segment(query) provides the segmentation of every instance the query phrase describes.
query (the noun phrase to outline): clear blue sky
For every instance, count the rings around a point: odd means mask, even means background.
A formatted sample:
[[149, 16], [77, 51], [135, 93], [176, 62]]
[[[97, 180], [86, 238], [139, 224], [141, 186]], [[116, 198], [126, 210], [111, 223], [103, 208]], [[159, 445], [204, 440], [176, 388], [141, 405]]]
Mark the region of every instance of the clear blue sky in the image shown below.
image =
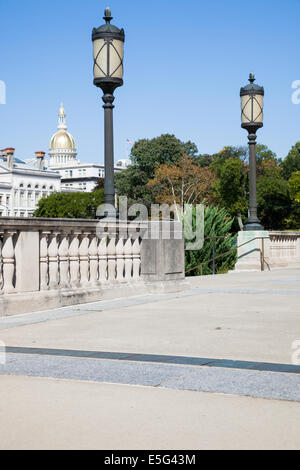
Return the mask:
[[103, 162], [103, 113], [101, 95], [92, 83], [92, 55], [91, 32], [93, 27], [101, 25], [105, 6], [111, 5], [115, 25], [125, 28], [126, 38], [124, 86], [116, 91], [115, 128], [115, 160], [126, 156], [126, 139], [150, 138], [165, 133], [174, 133], [179, 139], [195, 141], [201, 153], [213, 153], [228, 145], [244, 145], [247, 141], [246, 132], [240, 128], [239, 89], [246, 83], [250, 70], [256, 73], [258, 83], [265, 86], [265, 126], [259, 133], [259, 141], [266, 144], [281, 157], [285, 157], [291, 146], [300, 139], [300, 105], [291, 104], [292, 82], [300, 79], [300, 37], [299, 32], [300, 0], [209, 0], [151, 0], [109, 0], [105, 3], [98, 0], [0, 0], [1, 35], [0, 48], [0, 80], [5, 80], [7, 87], [7, 105], [0, 105], [0, 148], [14, 146], [19, 157], [31, 157], [36, 150], [48, 150], [50, 137], [56, 131], [58, 110], [61, 100], [65, 104], [69, 129], [76, 139], [80, 160], [88, 162]]

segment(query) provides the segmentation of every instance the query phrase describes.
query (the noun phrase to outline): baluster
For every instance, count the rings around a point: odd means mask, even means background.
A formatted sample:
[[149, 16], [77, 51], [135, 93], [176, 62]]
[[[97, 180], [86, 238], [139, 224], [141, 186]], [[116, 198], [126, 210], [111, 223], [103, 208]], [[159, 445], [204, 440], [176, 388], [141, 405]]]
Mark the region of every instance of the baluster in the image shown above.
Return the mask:
[[113, 282], [116, 278], [116, 239], [114, 236], [111, 238], [109, 238], [107, 249], [108, 259], [108, 280]]
[[88, 234], [84, 233], [81, 236], [81, 241], [79, 249], [80, 265], [80, 274], [81, 286], [84, 287], [88, 285], [89, 279], [89, 241]]
[[70, 263], [70, 282], [72, 287], [75, 288], [79, 287], [80, 283], [79, 278], [79, 266], [80, 268], [79, 259], [79, 236], [82, 232], [73, 232], [70, 237], [70, 245], [69, 249]]
[[68, 234], [64, 232], [61, 232], [60, 237], [60, 241], [58, 250], [59, 260], [59, 269], [60, 277], [59, 282], [60, 288], [65, 288], [69, 287], [70, 283], [69, 274], [69, 245]]
[[124, 248], [125, 258], [125, 280], [128, 281], [132, 278], [133, 259], [132, 258], [132, 242], [131, 238], [128, 238], [126, 241]]
[[90, 236], [89, 254], [90, 266], [90, 284], [94, 286], [98, 285], [98, 253], [97, 238], [95, 233], [92, 233]]
[[106, 237], [101, 239], [98, 246], [99, 262], [99, 281], [104, 283], [107, 279], [107, 269], [108, 265], [107, 248], [107, 239]]
[[16, 232], [4, 232], [3, 243], [2, 253], [3, 261], [3, 273], [4, 289], [4, 293], [12, 293], [15, 289], [13, 284], [15, 271], [15, 249], [13, 241], [13, 237]]
[[42, 231], [40, 238], [40, 290], [47, 290], [48, 288], [49, 277], [48, 276], [48, 237], [49, 233], [43, 232]]
[[52, 232], [49, 236], [49, 240], [50, 242], [48, 247], [49, 265], [49, 288], [52, 289], [56, 289], [58, 286], [59, 277], [58, 254], [58, 233]]
[[135, 280], [140, 278], [141, 256], [141, 254], [140, 239], [138, 238], [134, 241], [132, 249], [133, 255], [133, 279], [135, 279]]
[[116, 279], [119, 281], [124, 281], [124, 269], [125, 265], [124, 246], [124, 239], [120, 238], [117, 243], [116, 248], [116, 259], [117, 271], [117, 275]]

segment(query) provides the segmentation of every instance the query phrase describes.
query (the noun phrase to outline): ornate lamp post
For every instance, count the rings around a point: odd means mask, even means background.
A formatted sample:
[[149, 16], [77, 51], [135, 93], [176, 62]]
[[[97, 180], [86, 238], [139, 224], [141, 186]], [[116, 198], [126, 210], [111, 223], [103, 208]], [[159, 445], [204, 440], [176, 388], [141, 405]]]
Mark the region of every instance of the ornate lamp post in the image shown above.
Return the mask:
[[256, 178], [256, 133], [259, 128], [263, 127], [263, 110], [264, 88], [255, 84], [254, 85], [255, 77], [251, 72], [249, 79], [250, 84], [242, 88], [240, 92], [241, 99], [242, 119], [242, 128], [245, 128], [248, 132], [250, 160], [249, 158], [250, 183], [249, 192], [250, 192], [249, 217], [245, 224], [244, 231], [260, 231], [264, 230], [257, 216], [257, 201]]
[[[124, 31], [111, 24], [112, 17], [110, 8], [106, 8], [104, 19], [106, 23], [98, 28], [93, 28], [92, 38], [94, 49], [94, 85], [102, 89], [105, 115], [105, 175], [104, 198], [104, 203], [115, 207], [114, 167], [114, 152], [113, 129], [113, 111], [114, 107], [113, 103], [115, 98], [113, 94], [115, 89], [123, 85], [123, 63], [125, 35]], [[103, 214], [104, 216], [111, 214]]]

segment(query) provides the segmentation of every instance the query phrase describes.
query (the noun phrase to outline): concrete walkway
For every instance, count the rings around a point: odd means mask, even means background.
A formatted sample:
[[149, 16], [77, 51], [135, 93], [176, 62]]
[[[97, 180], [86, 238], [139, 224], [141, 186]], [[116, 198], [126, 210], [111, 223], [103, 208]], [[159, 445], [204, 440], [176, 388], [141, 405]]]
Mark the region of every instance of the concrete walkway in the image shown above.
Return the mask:
[[[7, 363], [0, 367], [0, 448], [108, 448], [112, 449], [141, 448], [153, 449], [204, 448], [300, 448], [300, 435], [295, 418], [300, 419], [300, 367], [292, 364], [292, 343], [300, 338], [300, 269], [258, 273], [236, 274], [191, 279], [191, 289], [187, 292], [164, 295], [143, 296], [0, 319], [0, 340], [7, 345]], [[96, 412], [100, 422], [109, 420], [108, 410], [114, 410], [109, 424], [110, 440], [101, 433], [97, 437], [92, 432], [97, 423], [91, 418], [93, 408], [103, 396], [106, 405]], [[60, 427], [73, 429], [68, 439], [49, 431], [48, 436], [32, 432], [43, 415], [47, 429]], [[158, 441], [157, 416], [169, 430], [168, 437]], [[82, 390], [81, 405], [86, 411], [86, 420], [76, 405], [76, 390]], [[144, 403], [144, 410], [132, 419], [132, 404]], [[90, 430], [85, 438], [72, 423], [86, 427], [92, 419]], [[60, 407], [64, 403], [66, 411], [60, 417], [52, 411], [55, 403]], [[15, 408], [24, 421], [23, 425], [15, 427]], [[125, 419], [120, 427], [119, 415]], [[127, 438], [121, 437], [121, 430], [125, 431]], [[27, 416], [32, 407], [35, 415]], [[173, 402], [173, 416], [169, 404]], [[210, 431], [203, 433], [203, 426]]]

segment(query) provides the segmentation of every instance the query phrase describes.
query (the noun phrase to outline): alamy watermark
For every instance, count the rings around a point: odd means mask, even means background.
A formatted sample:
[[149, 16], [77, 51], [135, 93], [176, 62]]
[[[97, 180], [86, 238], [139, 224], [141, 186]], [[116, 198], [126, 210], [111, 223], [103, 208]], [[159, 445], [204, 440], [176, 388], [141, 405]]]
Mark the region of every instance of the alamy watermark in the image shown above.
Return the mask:
[[195, 206], [186, 203], [182, 208], [175, 203], [173, 206], [166, 204], [152, 204], [150, 210], [143, 204], [134, 204], [128, 207], [128, 201], [126, 196], [119, 197], [119, 211], [118, 215], [114, 206], [109, 204], [103, 204], [97, 208], [97, 216], [101, 218], [97, 226], [97, 235], [99, 239], [103, 238], [107, 232], [108, 225], [115, 227], [119, 234], [119, 238], [129, 238], [136, 239], [138, 238], [156, 240], [160, 239], [167, 240], [173, 239], [180, 240], [184, 238], [186, 251], [193, 251], [202, 250], [204, 243], [204, 219], [205, 207], [202, 203]]
[[292, 355], [292, 364], [296, 365], [300, 365], [300, 340], [296, 340], [292, 343], [292, 347], [291, 348], [293, 352]]
[[292, 89], [296, 90], [292, 93], [292, 103], [296, 105], [299, 105], [300, 103], [300, 80], [294, 80], [292, 84]]
[[0, 341], [0, 365], [5, 365], [6, 363], [6, 346], [4, 342]]
[[6, 103], [6, 85], [4, 81], [0, 80], [0, 105], [5, 105]]

